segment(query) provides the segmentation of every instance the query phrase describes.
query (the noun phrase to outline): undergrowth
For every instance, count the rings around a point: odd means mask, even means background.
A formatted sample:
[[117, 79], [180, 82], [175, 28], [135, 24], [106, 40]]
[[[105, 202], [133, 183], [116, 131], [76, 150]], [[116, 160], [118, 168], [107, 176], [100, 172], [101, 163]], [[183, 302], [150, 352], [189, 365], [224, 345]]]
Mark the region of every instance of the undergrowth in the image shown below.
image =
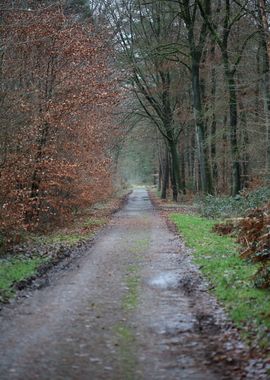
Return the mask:
[[267, 336], [267, 346], [270, 346], [269, 338], [270, 320], [269, 308], [270, 300], [270, 292], [266, 290], [256, 289], [253, 284], [252, 279], [257, 269], [257, 266], [244, 261], [239, 256], [239, 246], [231, 237], [225, 236], [219, 236], [211, 231], [216, 222], [202, 217], [182, 214], [172, 214], [171, 219], [176, 225], [187, 245], [194, 249], [194, 260], [204, 274], [213, 286], [213, 291], [219, 301], [223, 304], [229, 315], [245, 337], [252, 342], [258, 341], [261, 346], [266, 344], [265, 340]]
[[270, 196], [270, 187], [262, 187], [250, 192], [244, 192], [234, 197], [216, 197], [211, 195], [207, 195], [203, 200], [199, 201], [199, 210], [201, 215], [205, 217], [212, 218], [221, 218], [242, 216], [250, 209], [256, 208], [261, 206], [267, 202], [269, 202]]
[[61, 244], [63, 244], [67, 246], [71, 246], [76, 245], [81, 239], [82, 241], [82, 237], [83, 236], [78, 233], [65, 233], [60, 232], [52, 234], [41, 236], [36, 236], [31, 239], [36, 243], [52, 245]]
[[7, 245], [4, 240], [5, 236], [0, 232], [0, 302], [7, 302], [14, 296], [16, 288], [16, 284], [22, 281], [26, 281], [37, 274], [40, 266], [44, 263], [53, 263], [53, 265], [64, 257], [63, 252], [72, 252], [69, 250], [93, 237], [101, 227], [105, 225], [114, 211], [117, 210], [129, 192], [126, 190], [115, 194], [115, 196], [101, 203], [95, 204], [90, 208], [82, 213], [77, 215], [73, 222], [66, 226], [53, 231], [49, 233], [40, 234], [24, 231], [22, 236], [18, 236], [19, 240], [16, 245]]

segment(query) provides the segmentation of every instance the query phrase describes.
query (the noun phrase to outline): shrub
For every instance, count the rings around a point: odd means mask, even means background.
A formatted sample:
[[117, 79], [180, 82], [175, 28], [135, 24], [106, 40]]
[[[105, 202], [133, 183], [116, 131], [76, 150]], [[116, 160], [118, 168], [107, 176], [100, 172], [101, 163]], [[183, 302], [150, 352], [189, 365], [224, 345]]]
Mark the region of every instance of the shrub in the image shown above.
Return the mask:
[[250, 192], [244, 191], [238, 195], [234, 197], [216, 197], [211, 195], [207, 195], [199, 204], [199, 209], [202, 216], [215, 219], [220, 218], [225, 218], [232, 217], [241, 216], [245, 215], [248, 210], [262, 206], [265, 203], [269, 201], [270, 197], [270, 187], [262, 187]]

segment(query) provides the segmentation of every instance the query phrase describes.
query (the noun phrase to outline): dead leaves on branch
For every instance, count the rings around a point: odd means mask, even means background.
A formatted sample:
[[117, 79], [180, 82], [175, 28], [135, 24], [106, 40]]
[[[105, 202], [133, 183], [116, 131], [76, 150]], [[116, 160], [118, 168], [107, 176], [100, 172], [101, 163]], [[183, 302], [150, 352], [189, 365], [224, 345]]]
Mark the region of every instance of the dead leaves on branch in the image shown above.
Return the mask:
[[74, 210], [86, 207], [109, 196], [112, 192], [111, 161], [110, 153], [117, 129], [111, 119], [111, 111], [119, 101], [118, 84], [111, 64], [112, 52], [109, 48], [109, 37], [105, 31], [96, 32], [90, 21], [86, 24], [81, 23], [71, 16], [64, 14], [58, 6], [45, 7], [41, 5], [25, 13], [20, 7], [15, 11], [0, 13], [2, 19], [0, 34], [4, 52], [1, 63], [2, 76], [1, 89], [3, 93], [0, 111], [0, 162], [1, 166], [0, 187], [0, 232], [6, 232], [20, 228], [25, 229], [48, 228], [57, 222], [61, 224], [72, 217]]
[[241, 252], [241, 257], [245, 259], [249, 259], [255, 262], [264, 262], [270, 260], [270, 205], [265, 206], [265, 207], [252, 210], [247, 216], [241, 219], [238, 224], [238, 242], [242, 244], [245, 248]]
[[225, 223], [215, 225], [214, 231], [222, 235], [235, 234], [237, 235], [237, 240], [243, 247], [240, 252], [240, 257], [246, 260], [248, 260], [254, 263], [259, 264], [259, 268], [254, 278], [255, 285], [260, 288], [270, 288], [270, 204], [268, 204], [263, 207], [251, 210], [245, 217], [236, 219], [229, 220]]

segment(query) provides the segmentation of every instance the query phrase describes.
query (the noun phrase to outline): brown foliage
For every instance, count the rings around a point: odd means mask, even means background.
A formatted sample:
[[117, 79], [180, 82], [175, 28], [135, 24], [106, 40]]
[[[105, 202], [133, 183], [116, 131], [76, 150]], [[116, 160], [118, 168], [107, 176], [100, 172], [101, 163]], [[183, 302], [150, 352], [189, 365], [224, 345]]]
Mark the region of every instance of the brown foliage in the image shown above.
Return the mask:
[[270, 203], [264, 207], [252, 210], [247, 216], [240, 221], [239, 226], [239, 231], [238, 240], [244, 247], [240, 254], [243, 259], [247, 259], [260, 264], [260, 266], [254, 277], [255, 285], [260, 288], [270, 288], [270, 213]]
[[268, 205], [263, 208], [258, 208], [253, 210], [244, 218], [240, 221], [239, 226], [238, 242], [239, 242], [245, 247], [241, 253], [241, 257], [246, 259], [250, 259], [255, 262], [264, 262], [270, 260], [270, 234], [269, 230], [270, 220], [270, 205]]
[[233, 233], [234, 227], [232, 223], [219, 223], [221, 224], [217, 224], [213, 227], [213, 231], [220, 235], [229, 235]]
[[259, 263], [260, 267], [255, 275], [254, 280], [257, 287], [264, 288], [270, 288], [270, 203], [261, 208], [257, 208], [250, 211], [245, 218], [236, 219], [234, 223], [230, 223], [218, 224], [214, 227], [214, 231], [225, 235], [233, 232], [237, 232], [237, 240], [242, 246], [240, 254], [241, 258], [248, 260], [254, 263]]
[[22, 10], [3, 11], [1, 15], [2, 21], [0, 32], [4, 48], [0, 63], [1, 99], [0, 174], [0, 230], [5, 231], [22, 227], [26, 229], [47, 228], [53, 223], [61, 223], [72, 215], [73, 210], [80, 208], [107, 197], [112, 191], [110, 171], [111, 161], [109, 150], [116, 129], [110, 120], [111, 109], [118, 101], [117, 84], [110, 66], [111, 53], [108, 47], [108, 36], [101, 32], [97, 33], [91, 23], [83, 24], [70, 15], [65, 15], [60, 7], [51, 5], [27, 12]]

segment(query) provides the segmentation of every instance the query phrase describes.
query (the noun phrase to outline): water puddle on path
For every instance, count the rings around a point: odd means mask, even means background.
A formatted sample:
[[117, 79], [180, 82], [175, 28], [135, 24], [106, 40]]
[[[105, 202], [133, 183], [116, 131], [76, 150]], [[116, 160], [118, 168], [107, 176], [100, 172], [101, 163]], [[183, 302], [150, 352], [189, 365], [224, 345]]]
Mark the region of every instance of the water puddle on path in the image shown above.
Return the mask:
[[161, 289], [174, 289], [178, 288], [179, 282], [179, 276], [177, 273], [173, 272], [169, 271], [171, 272], [162, 272], [150, 279], [149, 284], [151, 287]]

